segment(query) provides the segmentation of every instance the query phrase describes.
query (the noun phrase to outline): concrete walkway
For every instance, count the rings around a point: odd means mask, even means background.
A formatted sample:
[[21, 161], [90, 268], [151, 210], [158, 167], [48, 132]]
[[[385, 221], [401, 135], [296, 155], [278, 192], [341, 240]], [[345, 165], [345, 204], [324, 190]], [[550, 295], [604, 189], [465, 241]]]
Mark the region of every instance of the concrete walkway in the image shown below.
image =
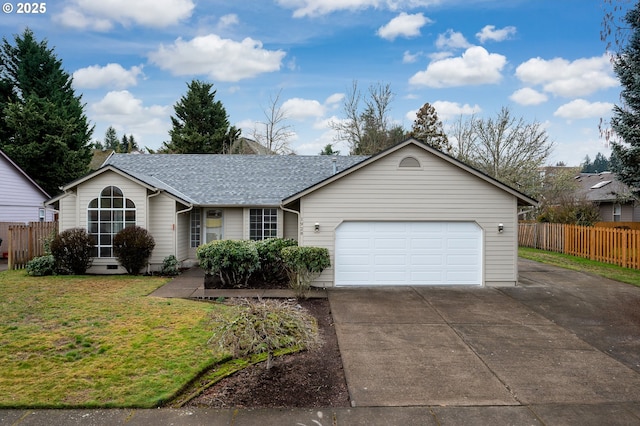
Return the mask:
[[[640, 288], [520, 259], [520, 286], [503, 289], [423, 287], [360, 289], [332, 289], [327, 292], [332, 309], [350, 395], [355, 406], [351, 408], [307, 409], [209, 410], [205, 409], [107, 410], [0, 410], [0, 424], [23, 425], [77, 424], [108, 425], [116, 424], [139, 425], [165, 424], [188, 425], [482, 425], [640, 425]], [[177, 278], [151, 295], [163, 297], [214, 297], [239, 295], [202, 289], [202, 279], [196, 270]], [[262, 297], [271, 297], [269, 292], [261, 292]]]
[[[221, 297], [227, 298], [232, 297], [250, 298], [255, 297], [267, 298], [294, 297], [293, 291], [288, 289], [204, 289], [204, 271], [197, 267], [192, 267], [162, 287], [150, 294], [150, 296], [168, 298], [190, 298], [208, 300], [214, 300]], [[318, 289], [312, 289], [307, 297], [314, 298], [326, 298], [327, 294], [326, 290]]]

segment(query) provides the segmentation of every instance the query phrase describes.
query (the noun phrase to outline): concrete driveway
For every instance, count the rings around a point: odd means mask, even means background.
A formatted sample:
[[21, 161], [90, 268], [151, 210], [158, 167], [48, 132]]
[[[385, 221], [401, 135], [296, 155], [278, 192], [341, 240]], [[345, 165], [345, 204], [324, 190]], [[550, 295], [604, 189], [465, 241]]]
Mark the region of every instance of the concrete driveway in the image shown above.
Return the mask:
[[333, 289], [328, 292], [351, 399], [354, 406], [403, 406], [430, 407], [438, 418], [446, 420], [447, 412], [472, 415], [481, 424], [495, 415], [509, 414], [510, 419], [520, 419], [522, 424], [560, 423], [564, 417], [573, 424], [582, 417], [587, 424], [610, 424], [613, 417], [617, 424], [640, 424], [640, 288], [525, 260], [520, 260], [520, 286], [500, 289], [490, 288], [396, 287], [369, 289]]

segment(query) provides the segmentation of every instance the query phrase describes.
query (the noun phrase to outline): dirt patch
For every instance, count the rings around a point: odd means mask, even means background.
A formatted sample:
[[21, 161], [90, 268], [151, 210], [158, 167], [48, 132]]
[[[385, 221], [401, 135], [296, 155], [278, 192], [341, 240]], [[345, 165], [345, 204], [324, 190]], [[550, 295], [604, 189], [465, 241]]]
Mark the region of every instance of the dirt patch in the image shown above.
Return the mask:
[[349, 397], [332, 317], [327, 299], [309, 299], [298, 302], [317, 319], [320, 332], [324, 342], [322, 346], [316, 350], [297, 353], [276, 358], [273, 367], [267, 371], [263, 363], [249, 367], [219, 382], [189, 402], [186, 406], [219, 408], [238, 407], [248, 408], [341, 407], [349, 407]]

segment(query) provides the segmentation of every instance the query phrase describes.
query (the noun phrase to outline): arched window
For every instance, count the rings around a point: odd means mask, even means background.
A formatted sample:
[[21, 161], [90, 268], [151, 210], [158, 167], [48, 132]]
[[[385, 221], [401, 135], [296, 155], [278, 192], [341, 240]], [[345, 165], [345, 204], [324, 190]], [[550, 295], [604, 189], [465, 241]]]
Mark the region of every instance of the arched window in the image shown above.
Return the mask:
[[125, 227], [135, 226], [136, 220], [136, 212], [135, 203], [131, 200], [125, 198], [120, 188], [113, 186], [109, 186], [102, 190], [99, 198], [92, 199], [88, 206], [88, 231], [95, 245], [93, 252], [93, 257], [113, 257], [113, 237], [121, 230]]
[[399, 167], [406, 168], [419, 168], [420, 166], [420, 162], [414, 157], [409, 156], [402, 159], [399, 164]]

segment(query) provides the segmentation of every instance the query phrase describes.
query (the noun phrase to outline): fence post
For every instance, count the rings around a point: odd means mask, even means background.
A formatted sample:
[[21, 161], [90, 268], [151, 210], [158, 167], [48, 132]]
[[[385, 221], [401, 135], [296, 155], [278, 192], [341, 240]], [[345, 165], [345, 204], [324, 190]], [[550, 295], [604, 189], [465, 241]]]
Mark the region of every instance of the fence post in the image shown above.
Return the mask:
[[13, 233], [9, 227], [8, 240], [8, 269], [11, 270], [13, 269], [14, 260], [13, 257]]

